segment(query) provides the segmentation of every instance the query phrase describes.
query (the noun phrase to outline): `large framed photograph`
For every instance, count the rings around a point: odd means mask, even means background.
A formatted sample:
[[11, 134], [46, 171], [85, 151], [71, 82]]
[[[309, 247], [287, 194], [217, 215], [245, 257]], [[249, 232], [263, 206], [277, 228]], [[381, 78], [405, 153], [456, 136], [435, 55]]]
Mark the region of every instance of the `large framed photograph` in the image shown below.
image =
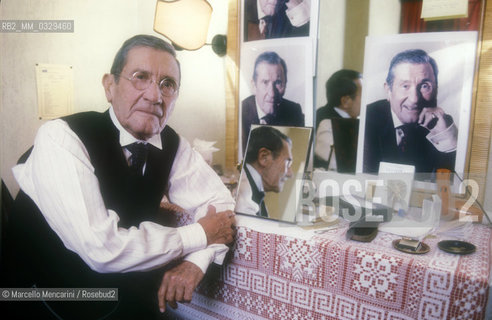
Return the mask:
[[244, 152], [251, 125], [258, 124], [285, 126], [311, 127], [313, 123], [313, 84], [312, 43], [309, 38], [292, 40], [282, 40], [278, 39], [262, 42], [257, 41], [244, 43], [241, 50], [240, 83], [239, 95], [240, 101], [239, 124], [239, 159], [241, 159]]
[[452, 172], [463, 173], [465, 166], [472, 98], [472, 89], [477, 41], [477, 32], [442, 32], [436, 33], [401, 34], [366, 38], [364, 65], [364, 77], [361, 104], [361, 113], [357, 157], [357, 172], [378, 174], [380, 161], [415, 166], [416, 179], [432, 179], [438, 169], [447, 169]]
[[296, 179], [302, 179], [307, 165], [312, 138], [312, 128], [260, 125], [252, 125], [249, 136], [236, 197], [236, 205], [235, 209], [237, 213], [294, 223], [296, 218], [297, 207], [301, 194], [296, 184]]

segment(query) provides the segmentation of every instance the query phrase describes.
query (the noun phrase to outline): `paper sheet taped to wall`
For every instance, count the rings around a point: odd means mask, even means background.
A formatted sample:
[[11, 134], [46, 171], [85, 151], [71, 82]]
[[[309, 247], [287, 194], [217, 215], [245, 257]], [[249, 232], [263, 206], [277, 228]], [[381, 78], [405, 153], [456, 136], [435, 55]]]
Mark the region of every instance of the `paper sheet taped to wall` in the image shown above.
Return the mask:
[[427, 21], [434, 20], [441, 20], [448, 19], [463, 18], [468, 16], [468, 0], [423, 0], [421, 18]]
[[73, 71], [71, 66], [46, 64], [35, 64], [36, 75], [38, 103], [38, 115], [40, 119], [51, 119], [70, 114], [73, 109]]

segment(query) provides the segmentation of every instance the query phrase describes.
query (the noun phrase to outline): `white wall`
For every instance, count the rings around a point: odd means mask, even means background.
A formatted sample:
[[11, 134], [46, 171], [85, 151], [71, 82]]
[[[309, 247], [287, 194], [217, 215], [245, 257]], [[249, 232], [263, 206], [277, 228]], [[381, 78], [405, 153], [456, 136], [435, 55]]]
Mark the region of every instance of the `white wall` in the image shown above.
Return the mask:
[[398, 34], [400, 27], [400, 19], [401, 5], [400, 0], [370, 0], [369, 9], [369, 27], [368, 31], [369, 35], [377, 35]]
[[326, 94], [324, 85], [331, 74], [343, 67], [344, 34], [345, 22], [345, 0], [341, 0], [333, 1], [320, 0], [319, 13], [318, 51], [317, 62], [317, 68], [315, 88], [314, 110], [326, 104]]
[[[346, 10], [346, 0], [331, 1], [327, 0], [320, 0], [318, 55], [317, 60], [317, 82], [315, 85], [315, 109], [319, 108], [327, 103], [324, 85], [327, 79], [336, 71], [343, 67], [344, 57], [345, 24]], [[395, 34], [399, 33], [401, 4], [399, 0], [359, 0], [362, 1], [369, 1], [369, 19], [368, 34], [372, 35]]]
[[[103, 112], [108, 106], [101, 83], [102, 75], [109, 71], [114, 56], [124, 40], [136, 34], [143, 33], [159, 36], [152, 29], [155, 5], [155, 0], [2, 0], [0, 4], [0, 20], [74, 20], [74, 33], [0, 33], [0, 169], [0, 173], [12, 193], [16, 193], [18, 189], [10, 170], [20, 155], [32, 144], [36, 131], [43, 122], [37, 118], [37, 100], [34, 67], [36, 63], [43, 63], [69, 65], [73, 67], [74, 81], [74, 111], [98, 110]], [[183, 80], [179, 98], [170, 124], [191, 142], [194, 137], [218, 141], [216, 146], [222, 150], [214, 154], [214, 163], [224, 164], [225, 134], [225, 114], [224, 59], [215, 55], [209, 45], [192, 52], [178, 52], [178, 58], [181, 62]], [[219, 0], [209, 0], [214, 10], [209, 38], [218, 33], [225, 34], [227, 29], [227, 1]]]

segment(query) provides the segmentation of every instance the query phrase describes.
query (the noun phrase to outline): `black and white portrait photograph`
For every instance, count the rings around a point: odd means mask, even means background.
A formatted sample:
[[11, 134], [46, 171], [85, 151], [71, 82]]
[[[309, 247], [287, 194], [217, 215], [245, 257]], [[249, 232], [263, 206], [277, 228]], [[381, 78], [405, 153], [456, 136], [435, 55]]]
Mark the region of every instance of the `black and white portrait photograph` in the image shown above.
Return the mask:
[[284, 126], [309, 127], [313, 125], [312, 96], [313, 98], [311, 47], [309, 39], [305, 41], [297, 41], [293, 42], [276, 40], [269, 41], [268, 45], [260, 43], [244, 43], [242, 51], [240, 85], [240, 119], [239, 124], [240, 153], [244, 152], [249, 131], [252, 124], [263, 124]]
[[463, 173], [465, 162], [472, 95], [473, 74], [477, 32], [443, 32], [442, 33], [410, 34], [366, 38], [364, 73], [364, 85], [361, 104], [361, 120], [357, 160], [357, 171], [378, 174], [380, 162], [384, 162], [413, 165], [416, 173], [435, 173], [439, 168]]

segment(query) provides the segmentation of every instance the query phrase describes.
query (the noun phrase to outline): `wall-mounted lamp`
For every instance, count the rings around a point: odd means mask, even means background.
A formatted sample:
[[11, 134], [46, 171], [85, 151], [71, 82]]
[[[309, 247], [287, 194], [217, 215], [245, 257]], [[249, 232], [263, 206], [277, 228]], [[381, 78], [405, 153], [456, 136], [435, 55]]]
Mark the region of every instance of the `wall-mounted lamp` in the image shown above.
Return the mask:
[[[213, 10], [210, 4], [205, 0], [158, 0], [156, 6], [154, 25], [154, 31], [162, 35], [171, 40], [176, 49], [196, 50], [205, 45], [212, 12]], [[226, 37], [223, 35], [216, 35], [213, 39], [211, 44], [214, 51], [217, 55], [222, 56], [226, 54]]]

